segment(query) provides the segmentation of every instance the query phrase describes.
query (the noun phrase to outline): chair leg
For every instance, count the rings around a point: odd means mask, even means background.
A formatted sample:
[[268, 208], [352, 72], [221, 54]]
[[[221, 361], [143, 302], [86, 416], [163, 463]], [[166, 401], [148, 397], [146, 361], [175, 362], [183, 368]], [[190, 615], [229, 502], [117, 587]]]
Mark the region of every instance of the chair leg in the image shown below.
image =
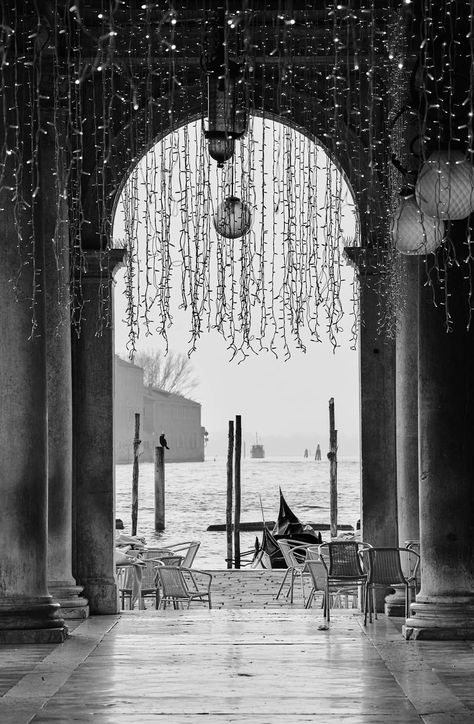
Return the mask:
[[290, 594], [290, 603], [293, 604], [293, 596], [294, 584], [295, 572], [293, 568], [291, 570], [291, 575]]
[[330, 618], [330, 607], [331, 605], [329, 587], [329, 583], [327, 584], [326, 595], [326, 619], [329, 624]]
[[278, 599], [281, 593], [283, 588], [286, 581], [286, 579], [290, 570], [291, 569], [287, 568], [286, 572], [279, 589], [277, 594], [276, 599]]

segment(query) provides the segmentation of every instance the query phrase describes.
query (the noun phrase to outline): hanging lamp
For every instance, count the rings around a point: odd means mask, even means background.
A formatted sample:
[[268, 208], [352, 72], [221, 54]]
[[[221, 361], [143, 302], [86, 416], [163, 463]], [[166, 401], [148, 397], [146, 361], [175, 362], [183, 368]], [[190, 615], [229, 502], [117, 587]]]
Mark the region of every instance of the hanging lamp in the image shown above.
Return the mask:
[[424, 214], [446, 220], [458, 220], [466, 218], [474, 211], [474, 167], [462, 151], [452, 149], [438, 150], [431, 154], [419, 173], [415, 191], [417, 203]]
[[235, 57], [230, 57], [229, 40], [226, 36], [225, 11], [221, 7], [214, 20], [209, 22], [208, 45], [208, 53], [202, 57], [202, 65], [206, 78], [207, 113], [203, 119], [203, 132], [209, 143], [209, 153], [220, 167], [233, 156], [236, 139], [240, 138], [246, 133], [248, 118], [244, 64]]
[[421, 255], [435, 252], [444, 240], [444, 222], [438, 218], [425, 215], [418, 206], [414, 194], [406, 195], [402, 192], [398, 206], [393, 216], [390, 227], [390, 232], [393, 244], [401, 253], [409, 255]]

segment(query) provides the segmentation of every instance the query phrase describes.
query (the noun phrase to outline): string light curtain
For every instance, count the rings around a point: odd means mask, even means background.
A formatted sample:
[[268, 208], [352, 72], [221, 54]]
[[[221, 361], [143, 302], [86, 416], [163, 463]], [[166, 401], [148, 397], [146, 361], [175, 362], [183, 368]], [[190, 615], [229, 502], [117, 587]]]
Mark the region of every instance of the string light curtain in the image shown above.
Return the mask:
[[[207, 327], [217, 327], [235, 353], [277, 348], [276, 339], [282, 339], [285, 354], [327, 334], [335, 346], [341, 323], [340, 282], [346, 262], [341, 251], [346, 243], [370, 247], [375, 264], [385, 272], [382, 324], [389, 330], [397, 307], [395, 251], [389, 229], [405, 179], [399, 168], [410, 167], [415, 178], [433, 153], [455, 150], [472, 163], [472, 0], [445, 0], [441, 3], [377, 2], [229, 2], [53, 2], [45, 6], [27, 1], [2, 4], [0, 48], [3, 125], [0, 153], [0, 189], [14, 206], [19, 276], [11, 282], [18, 289], [23, 270], [35, 263], [34, 248], [39, 231], [35, 223], [44, 200], [42, 189], [46, 172], [55, 176], [55, 199], [47, 199], [57, 216], [52, 242], [58, 261], [66, 251], [70, 256], [73, 322], [79, 330], [82, 311], [82, 281], [89, 249], [102, 254], [105, 283], [114, 212], [121, 193], [124, 221], [124, 243], [128, 251], [128, 319], [132, 351], [138, 334], [156, 330], [164, 336], [172, 320], [171, 289], [179, 287], [181, 305], [189, 312], [191, 349]], [[214, 14], [223, 11], [226, 48], [229, 55], [245, 59], [244, 81], [249, 116], [269, 121], [263, 153], [257, 152], [251, 119], [247, 134], [235, 144], [234, 154], [218, 171], [203, 133], [192, 136], [189, 124], [205, 118], [207, 102], [202, 60]], [[437, 256], [427, 256], [428, 267], [447, 280], [449, 265], [472, 259], [470, 223], [446, 220], [446, 240]], [[356, 224], [349, 240], [344, 237], [343, 209], [346, 204], [340, 178], [328, 164], [325, 194], [317, 189], [315, 143], [322, 142], [334, 164], [345, 172], [357, 205]], [[250, 231], [232, 242], [213, 231], [216, 209], [230, 195], [249, 205], [253, 219]], [[465, 244], [461, 254], [448, 239], [454, 223], [465, 223]], [[179, 238], [169, 236], [172, 217], [180, 220]], [[47, 134], [52, 142], [47, 167], [42, 160]], [[412, 123], [421, 142], [412, 145], [407, 129]], [[158, 141], [162, 150], [150, 152], [139, 172], [138, 163]], [[178, 168], [179, 191], [171, 183], [171, 174]], [[33, 328], [36, 290], [34, 282], [31, 294]], [[271, 125], [272, 118], [286, 125], [283, 132]], [[210, 195], [211, 180], [218, 178], [216, 195]], [[147, 199], [145, 216], [140, 209], [141, 198]], [[265, 202], [257, 202], [256, 185]], [[145, 252], [136, 246], [140, 235]]]

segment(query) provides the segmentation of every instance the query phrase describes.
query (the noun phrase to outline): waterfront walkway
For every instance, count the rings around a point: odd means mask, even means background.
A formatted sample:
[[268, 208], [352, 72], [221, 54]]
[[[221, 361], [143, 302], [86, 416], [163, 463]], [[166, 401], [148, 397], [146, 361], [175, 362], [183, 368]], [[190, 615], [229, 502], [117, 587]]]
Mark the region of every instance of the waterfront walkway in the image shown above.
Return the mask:
[[[364, 630], [362, 616], [353, 610], [335, 609], [329, 629], [325, 628], [320, 607], [304, 610], [300, 602], [273, 608], [265, 604], [278, 588], [254, 594], [261, 596], [262, 606], [255, 607], [255, 599], [246, 607], [237, 594], [238, 581], [245, 575], [232, 572], [235, 597], [218, 594], [218, 584], [230, 576], [226, 572], [215, 576], [217, 610], [196, 607], [188, 611], [131, 611], [118, 616], [92, 617], [75, 627], [64, 645], [0, 646], [0, 723], [5, 724], [92, 722], [99, 724], [146, 724], [153, 721], [174, 724], [196, 724], [200, 722], [244, 724], [410, 724], [467, 724], [474, 721], [474, 642], [406, 642], [401, 636], [401, 620], [382, 617]], [[245, 577], [250, 591], [259, 589], [259, 576]]]

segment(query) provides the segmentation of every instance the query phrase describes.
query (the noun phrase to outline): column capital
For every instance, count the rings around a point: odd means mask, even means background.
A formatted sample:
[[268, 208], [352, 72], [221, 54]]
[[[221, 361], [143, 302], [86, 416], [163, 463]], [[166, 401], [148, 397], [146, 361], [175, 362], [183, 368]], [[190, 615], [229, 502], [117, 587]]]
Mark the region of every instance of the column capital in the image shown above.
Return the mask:
[[117, 270], [124, 267], [126, 263], [127, 252], [126, 249], [117, 249], [113, 248], [105, 251], [99, 250], [86, 250], [82, 252], [84, 262], [81, 267], [81, 271], [88, 279], [113, 279]]
[[389, 262], [388, 264], [389, 256], [387, 249], [372, 247], [344, 247], [344, 252], [351, 266], [356, 270], [359, 275], [368, 276], [384, 275], [388, 272]]

